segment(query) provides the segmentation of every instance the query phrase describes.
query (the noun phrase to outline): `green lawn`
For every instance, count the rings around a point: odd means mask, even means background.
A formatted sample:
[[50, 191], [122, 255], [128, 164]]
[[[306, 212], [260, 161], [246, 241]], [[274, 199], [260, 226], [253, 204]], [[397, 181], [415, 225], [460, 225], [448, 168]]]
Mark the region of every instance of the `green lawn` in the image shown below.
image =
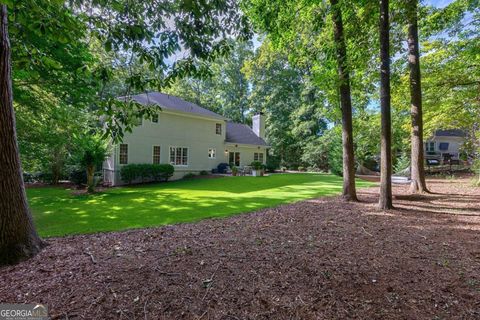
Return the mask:
[[[75, 196], [71, 194], [71, 190], [52, 187], [27, 189], [27, 193], [37, 227], [41, 236], [45, 237], [119, 230], [195, 221], [206, 218], [227, 216], [319, 196], [340, 194], [342, 187], [342, 181], [340, 177], [324, 174], [277, 174], [266, 177], [229, 177], [214, 179], [196, 179], [131, 187], [113, 188], [105, 192], [89, 195]], [[372, 184], [364, 181], [358, 181], [357, 186], [367, 186]]]

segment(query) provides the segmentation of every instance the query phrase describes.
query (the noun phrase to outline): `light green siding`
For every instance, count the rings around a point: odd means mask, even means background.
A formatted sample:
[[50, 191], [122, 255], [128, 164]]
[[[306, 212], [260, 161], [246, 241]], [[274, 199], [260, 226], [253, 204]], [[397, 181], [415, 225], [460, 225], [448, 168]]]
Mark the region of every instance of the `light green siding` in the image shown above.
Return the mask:
[[[226, 124], [225, 120], [197, 116], [188, 114], [183, 114], [164, 111], [159, 113], [158, 124], [144, 119], [142, 125], [135, 127], [131, 133], [126, 133], [122, 143], [128, 145], [128, 164], [135, 163], [153, 163], [153, 146], [161, 146], [160, 163], [170, 163], [170, 147], [183, 147], [188, 148], [188, 165], [175, 165], [175, 174], [173, 179], [182, 178], [186, 173], [191, 172], [197, 173], [203, 170], [210, 171], [217, 167], [219, 163], [228, 163], [228, 151], [241, 151], [241, 166], [250, 165], [254, 158], [254, 152], [264, 152], [264, 163], [266, 159], [266, 147], [257, 148], [256, 146], [225, 144], [226, 131]], [[103, 167], [113, 170], [114, 181], [113, 185], [121, 185], [119, 171], [121, 167], [119, 163], [119, 144], [114, 147], [113, 155]], [[208, 157], [208, 152], [211, 148], [215, 149], [216, 157], [212, 159]], [[222, 127], [221, 135], [216, 133], [216, 123], [221, 123]]]
[[225, 150], [229, 151], [225, 153], [226, 161], [229, 164], [229, 160], [228, 158], [229, 152], [240, 152], [240, 167], [249, 166], [254, 160], [254, 153], [263, 153], [263, 163], [267, 162], [266, 161], [266, 148], [264, 147], [244, 145], [226, 143]]

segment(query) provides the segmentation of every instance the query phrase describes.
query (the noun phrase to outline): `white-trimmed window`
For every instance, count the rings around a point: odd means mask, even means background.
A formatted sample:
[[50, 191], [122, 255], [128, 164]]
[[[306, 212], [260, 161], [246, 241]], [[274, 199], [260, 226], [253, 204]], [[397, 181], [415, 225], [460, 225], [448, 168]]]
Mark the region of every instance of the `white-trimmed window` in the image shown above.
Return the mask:
[[216, 134], [221, 135], [222, 133], [222, 124], [220, 123], [216, 123]]
[[262, 163], [263, 163], [264, 155], [264, 153], [254, 153], [254, 161], [258, 161]]
[[152, 117], [152, 122], [154, 123], [158, 123], [159, 121], [159, 116], [158, 114], [154, 114]]
[[120, 144], [119, 149], [119, 163], [122, 164], [128, 164], [128, 144]]
[[211, 159], [215, 159], [216, 157], [216, 149], [214, 148], [209, 148], [208, 151], [208, 158]]
[[155, 164], [160, 164], [160, 146], [153, 146], [153, 154], [152, 163]]
[[170, 147], [170, 163], [173, 165], [178, 165], [187, 166], [188, 164], [188, 148], [184, 147], [179, 147], [174, 146]]

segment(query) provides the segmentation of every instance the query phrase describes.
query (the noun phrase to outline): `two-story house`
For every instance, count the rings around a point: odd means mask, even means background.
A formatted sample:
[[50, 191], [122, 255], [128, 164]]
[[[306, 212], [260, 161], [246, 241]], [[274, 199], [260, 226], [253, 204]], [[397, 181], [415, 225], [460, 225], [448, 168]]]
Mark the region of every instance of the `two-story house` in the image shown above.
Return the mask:
[[105, 182], [113, 186], [122, 184], [120, 177], [120, 170], [123, 165], [134, 163], [171, 163], [175, 168], [175, 173], [172, 179], [178, 179], [190, 172], [210, 171], [215, 168], [221, 163], [231, 163], [239, 167], [250, 165], [254, 161], [265, 163], [268, 145], [265, 141], [265, 127], [264, 116], [260, 114], [254, 116], [252, 128], [244, 124], [230, 122], [227, 118], [197, 105], [177, 97], [157, 92], [133, 95], [131, 99], [145, 106], [152, 105], [159, 105], [162, 111], [151, 120], [143, 120], [135, 127], [131, 133], [126, 133], [122, 142], [113, 146], [111, 156], [104, 162], [103, 169]]

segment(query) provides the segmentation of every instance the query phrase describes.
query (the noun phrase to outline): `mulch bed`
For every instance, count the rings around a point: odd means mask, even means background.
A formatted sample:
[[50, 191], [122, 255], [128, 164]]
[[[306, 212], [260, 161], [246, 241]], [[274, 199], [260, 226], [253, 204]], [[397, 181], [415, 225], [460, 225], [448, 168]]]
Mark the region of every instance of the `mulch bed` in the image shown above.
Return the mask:
[[429, 180], [432, 195], [407, 197], [407, 186], [394, 187], [396, 209], [383, 213], [376, 209], [378, 187], [360, 190], [361, 203], [343, 203], [340, 198], [320, 198], [224, 219], [207, 220], [197, 223], [130, 231], [49, 239], [50, 245], [34, 258], [18, 265], [0, 269], [0, 301], [12, 303], [45, 303], [53, 319], [480, 319], [480, 189], [471, 187], [468, 180]]
[[57, 184], [52, 185], [54, 184], [40, 182], [30, 183], [25, 183], [25, 187], [28, 189], [41, 188], [52, 187], [71, 188], [76, 188], [75, 184], [71, 183], [72, 182], [64, 181], [66, 182], [61, 182]]

